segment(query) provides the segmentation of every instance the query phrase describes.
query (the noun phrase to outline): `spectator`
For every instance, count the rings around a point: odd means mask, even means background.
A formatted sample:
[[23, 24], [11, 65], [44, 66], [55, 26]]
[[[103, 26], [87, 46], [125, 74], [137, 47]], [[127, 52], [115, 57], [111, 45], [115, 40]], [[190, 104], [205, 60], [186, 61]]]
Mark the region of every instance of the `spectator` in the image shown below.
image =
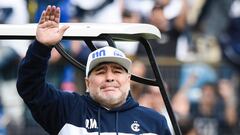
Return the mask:
[[[149, 42], [152, 46], [154, 52], [156, 56], [176, 57], [176, 50], [177, 40], [178, 38], [185, 26], [186, 20], [186, 13], [185, 8], [186, 6], [184, 0], [181, 0], [180, 3], [181, 3], [181, 7], [179, 11], [180, 12], [175, 14], [178, 14], [170, 19], [168, 17], [166, 13], [165, 15], [164, 12], [165, 6], [158, 2], [156, 3], [152, 9], [149, 19], [149, 23], [156, 26], [161, 32], [161, 39], [157, 40], [150, 40]], [[143, 46], [139, 46], [138, 52], [138, 55], [144, 55], [146, 54], [144, 50]], [[175, 12], [175, 8], [170, 10], [174, 10]]]
[[[137, 41], [132, 41], [127, 43], [127, 44], [126, 46], [126, 42], [122, 41], [123, 42], [119, 41], [116, 41], [116, 45], [117, 47], [125, 52], [126, 52], [127, 55], [134, 58], [136, 55], [137, 50], [139, 42]], [[122, 18], [122, 22], [125, 23], [141, 23], [141, 16], [139, 12], [135, 12], [131, 10], [125, 9], [123, 9]]]
[[222, 116], [220, 113], [224, 110], [218, 110], [220, 106], [219, 107], [218, 97], [216, 93], [217, 92], [216, 85], [214, 84], [208, 83], [210, 84], [205, 84], [202, 88], [202, 96], [201, 96], [199, 104], [195, 107], [197, 108], [192, 107], [193, 111], [192, 113], [194, 120], [194, 125], [197, 130], [197, 133], [203, 135], [210, 135], [208, 134], [215, 135], [219, 135], [219, 123], [224, 121], [220, 121]]
[[191, 104], [199, 102], [199, 101], [201, 97], [201, 87], [207, 82], [217, 83], [217, 74], [215, 70], [212, 66], [205, 63], [193, 63], [187, 64], [189, 63], [181, 65], [179, 84], [180, 90], [182, 89], [185, 93], [187, 96], [187, 97]]
[[218, 88], [216, 84], [210, 83], [206, 83], [202, 88], [202, 96], [201, 96], [199, 104], [196, 105], [191, 107], [191, 112], [192, 116], [194, 119], [194, 125], [197, 130], [198, 134], [205, 135], [221, 135], [230, 134], [235, 132], [235, 130], [230, 130], [235, 128], [231, 128], [231, 127], [235, 127], [237, 119], [236, 105], [236, 101], [234, 97], [234, 89], [223, 83], [226, 83], [222, 81], [220, 85], [220, 91], [218, 91]]
[[240, 33], [240, 12], [238, 6], [239, 8], [240, 4], [239, 0], [233, 0], [233, 1], [230, 8], [229, 15], [229, 22], [226, 29], [219, 37], [219, 39], [222, 50], [223, 55], [226, 60], [238, 69], [239, 69], [240, 65], [240, 41], [239, 37]]
[[221, 128], [220, 129], [220, 133], [224, 135], [235, 135], [239, 134], [239, 130], [238, 124], [237, 126], [239, 120], [238, 116], [237, 105], [238, 101], [237, 96], [236, 86], [233, 84], [231, 80], [227, 79], [220, 79], [218, 85], [218, 91], [223, 101], [223, 107], [225, 108], [223, 112], [223, 117], [225, 118], [225, 122]]

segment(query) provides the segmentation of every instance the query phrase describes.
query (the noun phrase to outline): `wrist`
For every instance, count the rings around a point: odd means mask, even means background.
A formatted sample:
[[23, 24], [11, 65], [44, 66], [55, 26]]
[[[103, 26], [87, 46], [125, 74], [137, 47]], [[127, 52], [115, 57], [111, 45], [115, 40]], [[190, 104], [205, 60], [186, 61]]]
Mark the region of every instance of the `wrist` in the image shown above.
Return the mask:
[[38, 57], [45, 58], [50, 58], [52, 48], [47, 46], [43, 44], [37, 40], [34, 40], [31, 46], [30, 47], [32, 51], [32, 55], [34, 55]]

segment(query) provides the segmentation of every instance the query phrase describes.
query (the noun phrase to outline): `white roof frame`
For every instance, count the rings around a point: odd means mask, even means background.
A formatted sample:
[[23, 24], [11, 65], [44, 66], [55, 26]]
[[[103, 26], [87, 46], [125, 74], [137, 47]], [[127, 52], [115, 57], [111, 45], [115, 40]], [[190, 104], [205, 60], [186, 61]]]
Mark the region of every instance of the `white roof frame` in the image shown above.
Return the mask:
[[[131, 23], [60, 23], [60, 27], [63, 25], [69, 25], [70, 27], [64, 34], [64, 39], [78, 38], [91, 37], [96, 37], [102, 34], [109, 34], [115, 40], [123, 40], [134, 39], [134, 36], [130, 36], [132, 35], [144, 37], [146, 39], [156, 39], [161, 38], [161, 35], [159, 30], [154, 26], [149, 24]], [[31, 38], [35, 37], [36, 33], [37, 24], [36, 23], [32, 23], [30, 24], [22, 24], [18, 25], [14, 24], [0, 24], [0, 35], [1, 39], [4, 39], [4, 37], [8, 37], [12, 39], [16, 38], [20, 39], [27, 38]]]

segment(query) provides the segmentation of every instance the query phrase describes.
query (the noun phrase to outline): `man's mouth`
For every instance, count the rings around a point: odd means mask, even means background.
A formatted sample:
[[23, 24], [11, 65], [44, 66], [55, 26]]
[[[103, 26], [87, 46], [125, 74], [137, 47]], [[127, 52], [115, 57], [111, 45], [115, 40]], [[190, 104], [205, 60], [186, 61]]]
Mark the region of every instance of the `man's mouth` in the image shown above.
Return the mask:
[[105, 92], [111, 91], [115, 91], [117, 87], [115, 86], [105, 86], [107, 85], [101, 87], [101, 89]]

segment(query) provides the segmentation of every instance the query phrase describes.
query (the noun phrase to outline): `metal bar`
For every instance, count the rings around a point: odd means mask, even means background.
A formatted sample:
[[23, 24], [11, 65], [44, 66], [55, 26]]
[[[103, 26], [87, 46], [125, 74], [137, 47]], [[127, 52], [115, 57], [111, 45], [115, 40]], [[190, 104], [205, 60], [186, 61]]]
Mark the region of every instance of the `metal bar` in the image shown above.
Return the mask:
[[0, 39], [3, 40], [15, 39], [18, 40], [16, 39], [21, 40], [26, 40], [26, 39], [30, 40], [35, 38], [35, 36], [13, 36], [15, 35], [11, 36], [8, 36], [0, 35]]
[[148, 85], [158, 86], [158, 82], [157, 84], [156, 80], [146, 78], [137, 76], [132, 74], [131, 76], [131, 80], [141, 83]]
[[107, 34], [100, 35], [101, 38], [103, 38], [108, 42], [109, 46], [116, 48], [116, 45], [111, 36]]
[[156, 78], [156, 81], [160, 90], [161, 94], [163, 99], [168, 113], [172, 124], [173, 126], [174, 131], [176, 135], [181, 135], [181, 132], [179, 126], [177, 122], [171, 106], [170, 101], [166, 92], [163, 82], [160, 72], [160, 70], [157, 64], [156, 63], [155, 57], [153, 53], [153, 51], [150, 45], [146, 39], [142, 38], [140, 38], [140, 42], [143, 43], [144, 46], [150, 61], [151, 66], [153, 71]]
[[85, 72], [85, 68], [86, 69], [84, 65], [80, 63], [72, 57], [67, 53], [66, 52], [61, 44], [62, 43], [58, 43], [58, 44], [54, 46], [59, 53], [68, 61], [77, 68], [83, 71], [84, 72]]
[[93, 51], [97, 49], [93, 43], [92, 40], [88, 39], [84, 40], [84, 41], [87, 45], [91, 51]]

